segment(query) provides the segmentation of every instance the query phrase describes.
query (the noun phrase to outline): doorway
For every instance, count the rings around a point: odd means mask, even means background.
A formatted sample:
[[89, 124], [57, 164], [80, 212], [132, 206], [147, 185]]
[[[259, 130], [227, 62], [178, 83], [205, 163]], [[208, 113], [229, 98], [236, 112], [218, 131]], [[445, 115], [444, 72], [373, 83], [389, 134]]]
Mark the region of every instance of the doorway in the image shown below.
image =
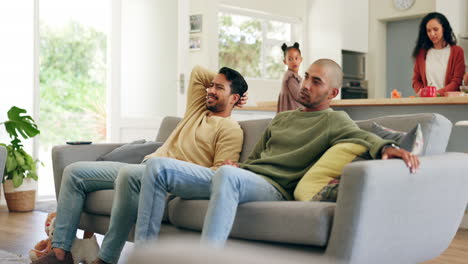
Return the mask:
[[419, 29], [421, 18], [411, 19], [395, 21], [387, 23], [387, 34], [386, 67], [387, 71], [386, 76], [386, 97], [390, 97], [391, 91], [395, 89], [401, 92], [402, 97], [406, 97], [414, 95], [412, 84], [413, 67], [414, 62], [411, 54], [415, 45]]

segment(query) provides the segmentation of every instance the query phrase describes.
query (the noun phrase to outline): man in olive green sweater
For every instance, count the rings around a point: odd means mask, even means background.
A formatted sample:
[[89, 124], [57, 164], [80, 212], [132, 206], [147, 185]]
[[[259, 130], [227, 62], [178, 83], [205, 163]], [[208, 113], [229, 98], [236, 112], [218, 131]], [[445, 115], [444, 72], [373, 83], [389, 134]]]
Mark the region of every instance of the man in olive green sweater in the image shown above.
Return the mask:
[[140, 243], [155, 238], [158, 234], [164, 210], [164, 199], [168, 191], [183, 198], [210, 198], [202, 233], [202, 240], [217, 245], [223, 245], [229, 234], [233, 224], [238, 204], [253, 201], [273, 201], [293, 199], [293, 192], [298, 182], [312, 165], [333, 145], [343, 142], [352, 142], [366, 146], [372, 158], [402, 158], [413, 173], [419, 166], [419, 159], [408, 152], [373, 134], [359, 129], [346, 113], [332, 110], [329, 106], [332, 99], [338, 95], [343, 76], [341, 67], [332, 60], [322, 59], [313, 63], [305, 74], [301, 89], [298, 96], [303, 109], [279, 113], [270, 124], [245, 163], [240, 164], [226, 160], [225, 165], [214, 171], [195, 165], [167, 158], [153, 158], [148, 160], [147, 167], [142, 182], [136, 231], [136, 242]]

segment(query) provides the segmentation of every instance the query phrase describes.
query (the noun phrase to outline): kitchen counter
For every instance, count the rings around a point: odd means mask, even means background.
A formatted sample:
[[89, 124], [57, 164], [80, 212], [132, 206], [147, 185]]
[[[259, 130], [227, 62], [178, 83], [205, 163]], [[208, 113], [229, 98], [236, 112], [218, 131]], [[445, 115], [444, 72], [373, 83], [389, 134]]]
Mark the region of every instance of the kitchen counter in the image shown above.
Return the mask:
[[[330, 106], [334, 108], [336, 107], [359, 106], [392, 106], [415, 105], [468, 105], [468, 93], [467, 96], [454, 97], [450, 97], [416, 98], [390, 98], [368, 99], [353, 99], [333, 100]], [[276, 112], [276, 101], [269, 102], [259, 102], [257, 106], [245, 106], [241, 109], [237, 110], [246, 111], [271, 111]]]
[[[390, 115], [398, 115], [424, 113], [438, 113], [446, 117], [454, 124], [463, 120], [468, 120], [468, 96], [462, 96], [460, 97], [445, 97], [423, 98], [401, 98], [361, 99], [355, 99], [333, 100], [331, 106], [334, 110], [347, 112], [350, 117], [354, 120], [363, 120], [376, 117]], [[241, 109], [236, 109], [234, 112], [238, 120], [245, 119], [252, 119], [269, 117], [273, 117], [276, 113], [276, 102], [259, 102], [257, 106], [245, 106]], [[468, 126], [454, 126], [450, 138], [446, 151], [468, 152]]]

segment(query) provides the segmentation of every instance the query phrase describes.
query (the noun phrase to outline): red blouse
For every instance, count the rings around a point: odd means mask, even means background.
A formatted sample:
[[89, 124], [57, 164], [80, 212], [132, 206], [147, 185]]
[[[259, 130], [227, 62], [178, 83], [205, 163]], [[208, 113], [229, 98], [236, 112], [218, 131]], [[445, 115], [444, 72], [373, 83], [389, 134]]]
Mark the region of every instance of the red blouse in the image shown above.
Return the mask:
[[[452, 91], [459, 91], [459, 86], [461, 85], [464, 73], [465, 73], [465, 68], [464, 53], [462, 48], [457, 45], [453, 45], [450, 49], [450, 54], [447, 67], [445, 78], [445, 86], [437, 91], [440, 95], [445, 95], [445, 92]], [[418, 54], [415, 61], [414, 67], [413, 78], [413, 88], [416, 94], [422, 88], [427, 86], [426, 71], [426, 63], [425, 61], [427, 53], [427, 50], [421, 49]]]

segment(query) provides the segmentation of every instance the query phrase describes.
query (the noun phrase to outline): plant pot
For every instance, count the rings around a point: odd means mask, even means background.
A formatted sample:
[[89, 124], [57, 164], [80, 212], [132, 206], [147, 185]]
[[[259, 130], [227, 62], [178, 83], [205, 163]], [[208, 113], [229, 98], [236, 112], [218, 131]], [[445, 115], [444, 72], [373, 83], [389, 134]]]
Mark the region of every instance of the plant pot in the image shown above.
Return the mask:
[[8, 208], [10, 212], [29, 212], [35, 209], [35, 205], [37, 185], [37, 181], [29, 178], [23, 179], [23, 184], [17, 188], [14, 188], [12, 180], [7, 180], [3, 183], [3, 187]]

